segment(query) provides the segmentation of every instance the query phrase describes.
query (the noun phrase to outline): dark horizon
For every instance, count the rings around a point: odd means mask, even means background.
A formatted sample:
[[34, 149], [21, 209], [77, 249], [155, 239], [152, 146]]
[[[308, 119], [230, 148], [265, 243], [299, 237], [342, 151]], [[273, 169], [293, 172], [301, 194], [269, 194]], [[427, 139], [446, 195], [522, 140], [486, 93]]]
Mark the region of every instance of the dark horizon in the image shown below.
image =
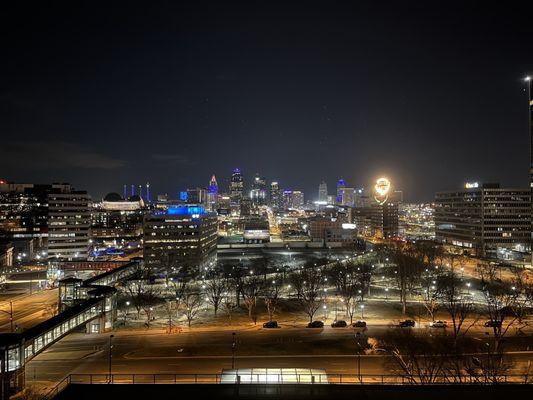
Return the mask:
[[226, 188], [232, 169], [240, 166], [248, 183], [256, 172], [284, 187], [303, 190], [310, 201], [317, 196], [319, 182], [326, 179], [330, 193], [341, 176], [351, 186], [369, 185], [378, 176], [387, 175], [408, 201], [431, 201], [435, 192], [459, 188], [465, 181], [498, 182], [503, 186], [528, 187], [529, 146], [527, 101], [523, 77], [533, 70], [531, 4], [510, 4], [503, 8], [475, 2], [458, 2], [423, 5], [412, 2], [384, 4], [315, 1], [305, 4], [281, 2], [200, 2], [180, 4], [165, 2], [138, 7], [128, 3], [39, 4], [6, 10], [4, 26], [5, 47], [0, 90], [0, 129], [3, 139], [0, 148], [0, 180], [43, 183], [66, 181], [98, 198], [109, 192], [122, 193], [122, 184], [151, 184], [152, 197], [161, 192], [174, 196], [187, 187], [206, 186], [214, 173], [221, 188]]

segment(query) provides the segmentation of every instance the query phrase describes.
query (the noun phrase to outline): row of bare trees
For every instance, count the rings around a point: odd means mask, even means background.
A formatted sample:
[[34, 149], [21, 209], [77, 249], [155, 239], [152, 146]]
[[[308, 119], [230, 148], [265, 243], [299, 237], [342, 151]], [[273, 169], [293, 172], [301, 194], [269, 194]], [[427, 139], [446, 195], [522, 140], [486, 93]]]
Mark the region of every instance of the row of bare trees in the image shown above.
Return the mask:
[[494, 337], [501, 340], [513, 326], [520, 332], [533, 308], [533, 283], [528, 278], [525, 269], [517, 268], [512, 269], [512, 279], [501, 280], [501, 266], [495, 263], [479, 262], [476, 269], [480, 284], [479, 289], [483, 296], [482, 301], [475, 302], [471, 292], [470, 283], [465, 282], [463, 278], [467, 257], [446, 252], [441, 245], [425, 241], [376, 246], [376, 259], [384, 265], [385, 273], [397, 283], [403, 312], [405, 315], [408, 297], [420, 300], [433, 321], [438, 310], [445, 311], [450, 318], [454, 342], [461, 336], [467, 333], [470, 328], [481, 315], [487, 318]]
[[391, 356], [388, 363], [388, 367], [392, 375], [399, 376], [405, 381], [412, 384], [465, 383], [475, 382], [482, 383], [496, 383], [506, 381], [513, 367], [520, 376], [515, 377], [522, 382], [529, 382], [531, 373], [529, 365], [525, 365], [521, 370], [506, 356], [503, 347], [489, 341], [480, 342], [464, 337], [457, 341], [450, 337], [445, 335], [430, 336], [426, 335], [416, 335], [412, 331], [398, 330], [392, 330], [382, 339], [380, 344]]

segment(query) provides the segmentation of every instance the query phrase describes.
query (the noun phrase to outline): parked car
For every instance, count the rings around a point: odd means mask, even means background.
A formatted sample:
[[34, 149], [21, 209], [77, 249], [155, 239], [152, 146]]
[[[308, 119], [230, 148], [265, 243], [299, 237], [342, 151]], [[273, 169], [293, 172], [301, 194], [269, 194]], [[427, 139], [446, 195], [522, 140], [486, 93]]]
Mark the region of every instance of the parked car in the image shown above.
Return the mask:
[[408, 319], [399, 322], [399, 327], [403, 327], [401, 328], [408, 327], [414, 327], [415, 325], [415, 321], [413, 320]]
[[308, 324], [307, 327], [310, 328], [322, 328], [324, 327], [324, 323], [321, 321], [320, 321], [316, 320], [318, 321], [313, 321]]
[[263, 328], [277, 328], [279, 327], [277, 321], [268, 321], [263, 324]]
[[336, 328], [342, 328], [347, 326], [347, 325], [346, 321], [342, 320], [336, 320], [338, 321], [334, 321], [331, 325], [331, 327]]
[[358, 320], [352, 324], [353, 327], [358, 328], [365, 328], [367, 325], [366, 321], [360, 320]]
[[502, 322], [497, 320], [489, 320], [484, 323], [484, 325], [485, 327], [498, 328], [502, 326]]
[[447, 322], [445, 321], [437, 320], [439, 321], [434, 321], [430, 323], [430, 327], [433, 328], [446, 328], [447, 326]]

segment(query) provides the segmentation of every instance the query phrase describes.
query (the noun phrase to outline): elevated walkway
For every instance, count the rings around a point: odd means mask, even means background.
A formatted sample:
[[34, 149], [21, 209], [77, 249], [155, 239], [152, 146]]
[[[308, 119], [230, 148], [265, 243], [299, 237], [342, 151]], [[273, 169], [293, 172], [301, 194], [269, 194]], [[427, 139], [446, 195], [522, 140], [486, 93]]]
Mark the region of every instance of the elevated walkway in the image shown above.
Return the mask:
[[[0, 390], [0, 399], [8, 398], [7, 394], [23, 386], [24, 366], [29, 360], [49, 346], [77, 328], [98, 319], [97, 323], [91, 325], [90, 331], [98, 332], [106, 327], [111, 327], [115, 317], [115, 284], [134, 275], [142, 269], [143, 265], [142, 259], [138, 259], [84, 281], [74, 278], [68, 278], [63, 281], [65, 288], [59, 292], [60, 302], [63, 306], [60, 313], [20, 333], [8, 333], [0, 334], [0, 371], [2, 378], [2, 384]], [[92, 329], [96, 326], [97, 330]]]

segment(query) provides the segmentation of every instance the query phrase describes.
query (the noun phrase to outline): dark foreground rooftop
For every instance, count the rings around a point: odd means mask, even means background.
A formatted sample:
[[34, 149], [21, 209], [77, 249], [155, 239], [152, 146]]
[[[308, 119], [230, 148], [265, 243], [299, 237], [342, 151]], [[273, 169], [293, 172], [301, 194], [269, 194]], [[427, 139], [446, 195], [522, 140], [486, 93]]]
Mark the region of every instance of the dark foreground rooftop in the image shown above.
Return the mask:
[[507, 398], [528, 398], [533, 392], [533, 387], [529, 385], [463, 385], [459, 386], [441, 385], [416, 386], [344, 385], [323, 384], [307, 385], [303, 384], [293, 385], [259, 385], [207, 384], [150, 385], [95, 384], [91, 385], [83, 384], [71, 384], [54, 399], [60, 400], [73, 399], [80, 400], [89, 399], [93, 400], [116, 399], [169, 399], [173, 398], [190, 399], [207, 398], [211, 400], [216, 399], [273, 399], [290, 400], [294, 399], [311, 400], [322, 400], [339, 398], [350, 399], [391, 400], [439, 400], [480, 399], [487, 400]]

